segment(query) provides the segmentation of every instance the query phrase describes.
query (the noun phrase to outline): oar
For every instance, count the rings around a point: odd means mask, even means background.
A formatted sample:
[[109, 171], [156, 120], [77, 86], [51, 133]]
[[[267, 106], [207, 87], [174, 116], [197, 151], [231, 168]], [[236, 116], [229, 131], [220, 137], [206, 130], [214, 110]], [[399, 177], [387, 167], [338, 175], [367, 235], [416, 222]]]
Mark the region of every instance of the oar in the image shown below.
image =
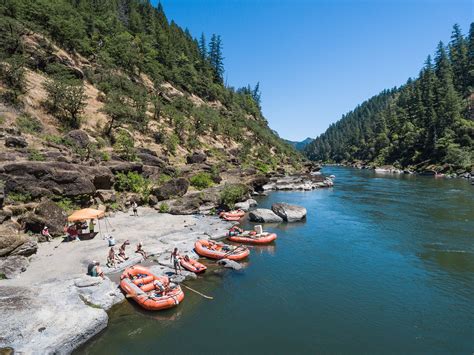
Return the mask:
[[181, 283], [181, 286], [183, 286], [189, 290], [207, 299], [212, 299], [210, 300], [214, 299], [213, 297], [209, 296], [206, 295], [188, 286], [183, 283]]
[[233, 250], [229, 252], [222, 256], [219, 260], [225, 259], [228, 256], [233, 254], [238, 250], [246, 247], [243, 245], [241, 245], [239, 246]]

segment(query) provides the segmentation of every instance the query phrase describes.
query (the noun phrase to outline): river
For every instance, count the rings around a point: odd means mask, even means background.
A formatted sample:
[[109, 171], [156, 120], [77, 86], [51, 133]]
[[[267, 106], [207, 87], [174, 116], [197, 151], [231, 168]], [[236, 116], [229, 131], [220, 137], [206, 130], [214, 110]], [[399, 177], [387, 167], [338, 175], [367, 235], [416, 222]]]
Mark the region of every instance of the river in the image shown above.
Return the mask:
[[335, 188], [304, 192], [275, 192], [260, 200], [260, 207], [269, 207], [272, 203], [282, 201], [305, 206], [309, 210], [306, 222], [265, 227], [279, 234], [275, 244], [267, 247], [254, 247], [243, 271], [218, 272], [213, 267], [203, 276], [189, 285], [215, 297], [208, 301], [188, 291], [184, 301], [177, 309], [158, 313], [143, 312], [128, 301], [114, 308], [110, 315], [109, 328], [76, 352], [89, 354], [170, 353], [378, 353], [443, 353], [472, 354], [474, 350], [474, 187], [464, 180], [414, 176], [380, 175], [372, 171], [328, 166], [323, 173], [336, 175]]

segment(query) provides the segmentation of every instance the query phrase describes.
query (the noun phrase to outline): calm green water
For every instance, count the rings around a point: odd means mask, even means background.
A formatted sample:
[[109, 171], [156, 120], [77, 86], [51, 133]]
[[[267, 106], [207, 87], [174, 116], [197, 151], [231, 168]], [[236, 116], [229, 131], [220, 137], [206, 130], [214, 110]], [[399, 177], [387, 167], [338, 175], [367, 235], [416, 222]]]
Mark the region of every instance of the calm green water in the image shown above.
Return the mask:
[[308, 209], [307, 222], [266, 228], [279, 234], [275, 245], [254, 248], [243, 271], [211, 272], [189, 285], [215, 297], [211, 302], [187, 291], [185, 301], [176, 310], [154, 313], [143, 312], [128, 301], [111, 312], [110, 327], [78, 352], [87, 354], [180, 353], [413, 353], [431, 354], [436, 353], [473, 354], [474, 348], [474, 187], [462, 179], [448, 180], [425, 177], [377, 175], [373, 172], [344, 168], [325, 168], [325, 174], [336, 174], [336, 188], [306, 192], [273, 193], [259, 202], [265, 208], [278, 201], [301, 204]]

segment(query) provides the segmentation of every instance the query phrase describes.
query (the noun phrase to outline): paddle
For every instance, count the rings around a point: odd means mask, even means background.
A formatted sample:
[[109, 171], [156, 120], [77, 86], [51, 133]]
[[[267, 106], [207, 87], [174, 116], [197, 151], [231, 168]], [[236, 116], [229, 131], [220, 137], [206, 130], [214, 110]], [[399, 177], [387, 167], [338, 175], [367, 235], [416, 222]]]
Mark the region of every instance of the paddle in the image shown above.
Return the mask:
[[225, 259], [228, 256], [233, 254], [238, 250], [246, 247], [243, 245], [241, 245], [239, 246], [233, 250], [229, 252], [222, 256], [219, 260]]
[[188, 286], [183, 283], [181, 283], [181, 286], [183, 286], [189, 290], [207, 299], [211, 299], [210, 300], [214, 299], [213, 297], [209, 296], [206, 295]]

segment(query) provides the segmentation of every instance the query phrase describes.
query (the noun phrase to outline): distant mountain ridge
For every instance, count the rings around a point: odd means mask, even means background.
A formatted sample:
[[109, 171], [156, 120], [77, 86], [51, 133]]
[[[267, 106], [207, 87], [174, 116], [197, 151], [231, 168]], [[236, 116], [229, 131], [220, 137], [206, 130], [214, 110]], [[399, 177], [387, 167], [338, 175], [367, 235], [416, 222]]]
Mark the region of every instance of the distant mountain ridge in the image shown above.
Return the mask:
[[308, 137], [302, 141], [294, 141], [286, 140], [287, 144], [288, 143], [297, 149], [297, 150], [301, 151], [305, 150], [303, 149], [315, 139]]

